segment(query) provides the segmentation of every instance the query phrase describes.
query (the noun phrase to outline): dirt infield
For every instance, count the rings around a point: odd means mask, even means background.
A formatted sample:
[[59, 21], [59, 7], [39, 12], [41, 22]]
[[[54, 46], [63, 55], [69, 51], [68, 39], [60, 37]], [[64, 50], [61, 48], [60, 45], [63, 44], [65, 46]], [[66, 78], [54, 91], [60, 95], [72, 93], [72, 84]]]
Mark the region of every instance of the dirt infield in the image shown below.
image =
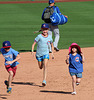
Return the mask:
[[[94, 55], [93, 50], [94, 52], [94, 47], [89, 47], [91, 48], [82, 48], [82, 52], [84, 53], [85, 59], [83, 77], [81, 83], [77, 88], [77, 95], [71, 95], [72, 89], [71, 82], [71, 78], [68, 71], [68, 67], [65, 62], [66, 56], [68, 53], [68, 49], [61, 50], [58, 52], [54, 52], [55, 59], [54, 60], [50, 58], [47, 69], [48, 69], [47, 78], [47, 86], [45, 87], [41, 87], [42, 79], [42, 70], [39, 69], [38, 66], [36, 58], [34, 58], [32, 57], [30, 52], [20, 53], [21, 57], [21, 61], [20, 59], [19, 63], [17, 71], [14, 81], [12, 83], [12, 92], [11, 94], [7, 94], [6, 91], [6, 87], [4, 84], [4, 79], [5, 81], [8, 77], [8, 74], [4, 66], [4, 59], [0, 53], [0, 100], [38, 100], [94, 100], [94, 77], [93, 79], [94, 73]], [[69, 0], [62, 0], [67, 2]], [[94, 1], [94, 0], [89, 0], [87, 1]], [[73, 0], [76, 1], [81, 1], [79, 0]], [[85, 0], [86, 2], [87, 0]]]
[[12, 84], [12, 92], [11, 94], [7, 94], [6, 91], [6, 87], [4, 84], [4, 80], [7, 79], [8, 75], [8, 74], [3, 65], [4, 59], [0, 53], [0, 100], [6, 99], [9, 100], [63, 100], [61, 99], [66, 100], [94, 100], [94, 77], [93, 79], [94, 73], [94, 55], [93, 50], [94, 52], [94, 47], [90, 47], [92, 48], [82, 48], [82, 52], [84, 53], [85, 59], [84, 69], [83, 76], [81, 83], [77, 88], [77, 95], [74, 96], [70, 94], [72, 91], [71, 82], [71, 78], [68, 71], [68, 67], [65, 62], [66, 54], [67, 56], [68, 51], [67, 49], [63, 50], [60, 50], [60, 52], [56, 52], [54, 53], [55, 57], [54, 61], [51, 57], [48, 64], [47, 85], [46, 87], [41, 87], [42, 77], [42, 70], [39, 69], [37, 64], [37, 60], [36, 59], [32, 57], [30, 52], [25, 53], [21, 53], [21, 60], [18, 62], [21, 64], [19, 64], [15, 78]]
[[[48, 1], [44, 0], [46, 1], [0, 1], [0, 4], [9, 4], [22, 3], [48, 3]], [[94, 0], [55, 0], [55, 2], [76, 2], [89, 1], [94, 1]]]

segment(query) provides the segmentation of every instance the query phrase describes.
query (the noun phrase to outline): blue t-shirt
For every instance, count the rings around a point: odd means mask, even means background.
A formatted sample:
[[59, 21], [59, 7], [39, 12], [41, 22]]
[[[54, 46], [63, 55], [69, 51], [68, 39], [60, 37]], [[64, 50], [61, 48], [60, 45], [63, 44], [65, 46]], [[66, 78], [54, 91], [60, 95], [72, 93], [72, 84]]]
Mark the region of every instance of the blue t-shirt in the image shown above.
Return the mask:
[[78, 73], [83, 72], [83, 67], [82, 60], [82, 56], [80, 54], [76, 54], [75, 56], [71, 54], [69, 54], [69, 72]]
[[39, 57], [43, 56], [44, 55], [49, 54], [48, 44], [53, 42], [51, 35], [46, 36], [48, 37], [43, 37], [42, 34], [39, 34], [35, 39], [36, 44], [37, 42], [37, 49], [36, 56]]
[[[19, 53], [20, 52], [13, 50], [15, 49], [10, 48], [9, 52], [6, 52], [4, 48], [1, 48], [0, 50], [5, 59], [5, 64], [5, 65], [9, 65], [6, 63], [8, 61], [13, 61]], [[17, 61], [11, 64], [9, 64], [13, 67], [14, 67], [19, 64]]]
[[[58, 14], [62, 14], [57, 6], [53, 6], [54, 11], [58, 13]], [[43, 11], [42, 15], [41, 19], [42, 17], [42, 21], [43, 19], [44, 13], [47, 8], [46, 7]], [[51, 7], [50, 5], [49, 7]]]

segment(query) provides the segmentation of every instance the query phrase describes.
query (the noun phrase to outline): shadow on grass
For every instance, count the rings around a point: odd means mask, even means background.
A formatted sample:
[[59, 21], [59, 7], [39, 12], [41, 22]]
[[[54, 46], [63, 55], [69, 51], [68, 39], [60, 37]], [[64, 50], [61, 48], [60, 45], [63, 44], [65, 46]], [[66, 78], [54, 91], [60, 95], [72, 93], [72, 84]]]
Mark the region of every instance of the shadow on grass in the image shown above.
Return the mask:
[[66, 94], [71, 94], [71, 92], [59, 91], [50, 91], [46, 90], [42, 90], [39, 92], [50, 93], [55, 93]]
[[38, 85], [34, 84], [36, 83], [30, 82], [12, 82], [12, 84], [23, 85], [28, 85], [35, 86], [42, 87], [44, 86]]

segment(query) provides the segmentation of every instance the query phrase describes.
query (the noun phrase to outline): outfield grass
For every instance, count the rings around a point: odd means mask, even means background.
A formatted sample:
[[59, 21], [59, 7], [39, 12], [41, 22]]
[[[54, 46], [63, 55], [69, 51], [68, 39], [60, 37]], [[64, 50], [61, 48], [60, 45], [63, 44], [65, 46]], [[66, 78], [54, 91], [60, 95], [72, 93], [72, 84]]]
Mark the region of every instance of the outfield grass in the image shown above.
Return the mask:
[[[11, 43], [13, 48], [20, 51], [27, 51], [31, 49], [31, 46], [34, 40], [34, 38], [39, 34], [34, 34], [33, 32], [40, 29], [41, 25], [44, 22], [41, 20], [41, 16], [43, 9], [49, 4], [45, 3], [38, 3], [34, 4], [0, 4], [0, 47], [2, 47], [2, 42], [6, 40], [9, 40]], [[60, 9], [60, 10], [63, 14], [68, 16], [68, 23], [67, 23], [64, 25], [59, 26], [60, 30], [60, 35], [59, 48], [62, 49], [68, 48], [71, 43], [74, 42], [78, 43], [81, 47], [94, 47], [94, 17], [93, 19], [94, 13], [94, 1], [91, 1], [87, 2], [70, 2], [56, 3], [56, 4]]]

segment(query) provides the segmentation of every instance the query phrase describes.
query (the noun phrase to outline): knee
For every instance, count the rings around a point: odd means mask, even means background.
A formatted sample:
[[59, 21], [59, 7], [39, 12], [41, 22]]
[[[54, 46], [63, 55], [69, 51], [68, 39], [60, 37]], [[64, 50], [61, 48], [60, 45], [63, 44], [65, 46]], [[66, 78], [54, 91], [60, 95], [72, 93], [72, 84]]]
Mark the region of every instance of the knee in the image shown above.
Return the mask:
[[76, 83], [76, 79], [74, 78], [72, 78], [72, 82]]
[[72, 80], [73, 83], [76, 83], [76, 80]]
[[13, 71], [9, 72], [9, 75], [13, 77], [13, 72], [11, 72]]
[[54, 35], [54, 36], [59, 38], [60, 34], [56, 32]]
[[80, 83], [81, 79], [77, 79], [76, 82], [76, 83]]

